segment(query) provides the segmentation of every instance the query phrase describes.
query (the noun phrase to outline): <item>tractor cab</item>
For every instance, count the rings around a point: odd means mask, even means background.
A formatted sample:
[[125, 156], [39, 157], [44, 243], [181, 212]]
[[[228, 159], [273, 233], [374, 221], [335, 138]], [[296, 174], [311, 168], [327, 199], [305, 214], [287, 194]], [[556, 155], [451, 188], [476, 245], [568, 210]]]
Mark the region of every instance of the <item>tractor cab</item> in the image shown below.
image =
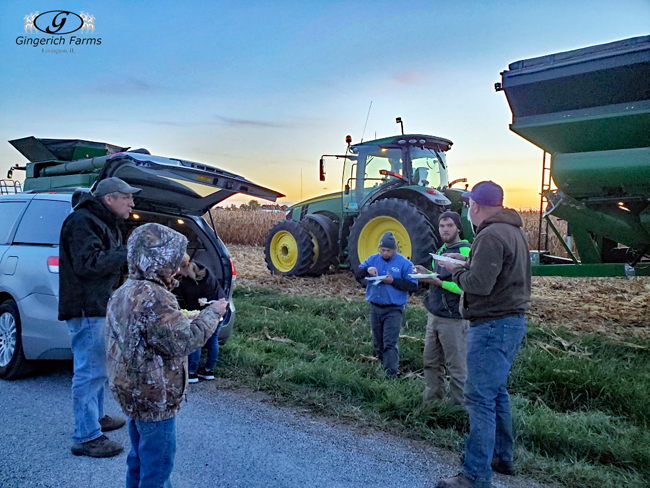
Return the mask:
[[[451, 148], [452, 142], [448, 140], [419, 134], [411, 134], [380, 139], [349, 146], [350, 155], [344, 156], [343, 182], [343, 213], [354, 212], [387, 191], [403, 187], [420, 187], [415, 189], [422, 192], [432, 189], [442, 190], [447, 187], [447, 167], [444, 153]], [[440, 205], [450, 204], [440, 200]]]

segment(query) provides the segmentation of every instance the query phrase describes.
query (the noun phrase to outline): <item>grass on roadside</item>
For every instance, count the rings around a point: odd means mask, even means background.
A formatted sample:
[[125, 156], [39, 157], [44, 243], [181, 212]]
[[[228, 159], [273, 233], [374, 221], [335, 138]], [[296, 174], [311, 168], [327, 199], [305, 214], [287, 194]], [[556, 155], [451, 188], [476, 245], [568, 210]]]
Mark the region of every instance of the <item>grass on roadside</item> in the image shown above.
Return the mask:
[[[235, 377], [255, 388], [279, 395], [323, 413], [432, 442], [439, 446], [460, 451], [468, 428], [468, 417], [461, 408], [443, 403], [422, 405], [423, 378], [416, 376], [387, 381], [377, 363], [362, 359], [373, 354], [366, 302], [360, 301], [339, 301], [286, 296], [260, 289], [235, 291], [237, 311], [236, 335], [222, 349], [219, 372], [223, 376]], [[650, 412], [650, 366], [648, 344], [615, 344], [594, 336], [574, 336], [564, 332], [529, 325], [528, 339], [514, 363], [509, 388], [511, 393], [516, 434], [516, 465], [524, 473], [542, 481], [554, 481], [569, 486], [599, 487], [604, 486], [646, 486], [650, 475], [650, 434], [647, 429]], [[422, 342], [399, 340], [402, 372], [420, 373], [422, 369]], [[410, 309], [406, 312], [402, 334], [420, 339], [424, 337], [426, 313], [423, 309]], [[263, 330], [266, 326], [271, 337], [291, 339], [293, 343], [266, 340]]]

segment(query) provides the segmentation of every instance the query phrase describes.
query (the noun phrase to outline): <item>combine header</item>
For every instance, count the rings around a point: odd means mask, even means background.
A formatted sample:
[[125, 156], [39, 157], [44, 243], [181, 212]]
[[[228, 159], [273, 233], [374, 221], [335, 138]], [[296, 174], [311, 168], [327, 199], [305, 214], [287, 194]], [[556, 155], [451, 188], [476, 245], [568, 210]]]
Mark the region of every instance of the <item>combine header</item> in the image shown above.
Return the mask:
[[[555, 257], [542, 250], [532, 251], [533, 275], [604, 276], [650, 275], [650, 35], [514, 62], [502, 74], [502, 82], [495, 85], [497, 91], [504, 90], [513, 115], [511, 130], [544, 150], [541, 206], [547, 203], [543, 217], [547, 226], [560, 239], [570, 258]], [[573, 254], [570, 246], [550, 220], [551, 215], [566, 221], [578, 255]]]

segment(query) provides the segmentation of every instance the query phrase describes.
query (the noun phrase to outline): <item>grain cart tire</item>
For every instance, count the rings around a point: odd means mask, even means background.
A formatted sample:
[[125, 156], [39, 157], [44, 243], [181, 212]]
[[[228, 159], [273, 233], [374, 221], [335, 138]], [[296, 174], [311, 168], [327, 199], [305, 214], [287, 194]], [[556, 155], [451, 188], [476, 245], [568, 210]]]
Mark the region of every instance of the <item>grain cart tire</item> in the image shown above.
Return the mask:
[[328, 271], [331, 264], [335, 264], [338, 253], [338, 246], [337, 242], [338, 238], [338, 230], [335, 224], [327, 217], [320, 215], [308, 215], [301, 222], [304, 227], [311, 233], [316, 243], [314, 246], [314, 263], [308, 272], [309, 275], [318, 276]]
[[398, 252], [416, 264], [428, 264], [431, 260], [429, 253], [436, 251], [437, 239], [431, 222], [419, 208], [405, 200], [390, 198], [375, 202], [361, 210], [350, 230], [349, 245], [349, 259], [352, 270], [356, 272], [360, 264], [368, 257], [377, 252], [380, 238], [387, 231], [392, 231], [395, 236], [398, 246]]
[[282, 220], [273, 226], [265, 240], [265, 260], [268, 268], [272, 274], [280, 274], [284, 276], [297, 276], [306, 274], [314, 263], [314, 242], [311, 233], [299, 222], [291, 220]]
[[33, 372], [33, 364], [25, 359], [22, 346], [22, 332], [19, 311], [16, 302], [11, 299], [4, 301], [0, 306], [0, 378], [7, 380], [12, 380], [27, 376]]

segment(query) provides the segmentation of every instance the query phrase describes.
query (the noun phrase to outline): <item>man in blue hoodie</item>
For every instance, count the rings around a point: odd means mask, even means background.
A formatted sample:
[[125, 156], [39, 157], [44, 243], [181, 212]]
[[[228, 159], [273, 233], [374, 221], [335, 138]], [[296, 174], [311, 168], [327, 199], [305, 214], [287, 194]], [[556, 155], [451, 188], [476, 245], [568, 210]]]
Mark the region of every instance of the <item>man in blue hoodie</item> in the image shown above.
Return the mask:
[[397, 244], [393, 232], [385, 232], [379, 243], [379, 252], [367, 258], [359, 267], [356, 274], [358, 280], [370, 277], [385, 276], [379, 281], [370, 280], [366, 289], [366, 299], [370, 304], [370, 318], [375, 355], [380, 360], [388, 378], [394, 378], [398, 375], [399, 355], [397, 344], [402, 321], [402, 317], [409, 293], [417, 290], [417, 281], [408, 275], [412, 273], [413, 265], [409, 260], [397, 253]]

